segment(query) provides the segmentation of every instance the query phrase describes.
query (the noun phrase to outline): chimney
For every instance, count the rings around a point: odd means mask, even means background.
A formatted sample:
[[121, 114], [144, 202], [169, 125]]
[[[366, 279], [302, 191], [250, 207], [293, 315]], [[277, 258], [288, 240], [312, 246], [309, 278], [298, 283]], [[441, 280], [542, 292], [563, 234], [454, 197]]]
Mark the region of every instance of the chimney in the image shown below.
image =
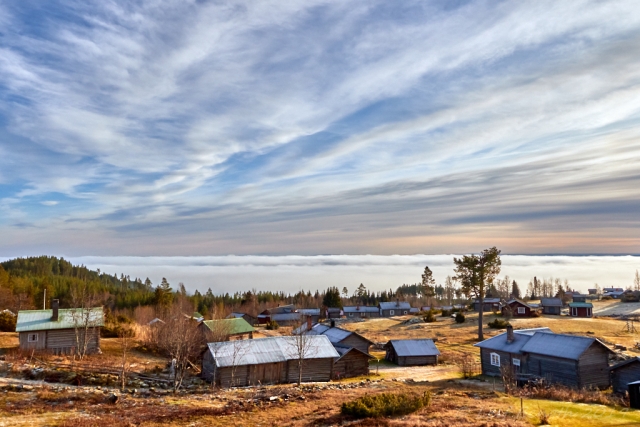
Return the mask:
[[310, 316], [307, 316], [307, 331], [310, 331], [312, 328], [312, 316], [308, 315]]
[[399, 307], [399, 298], [397, 298], [396, 305], [396, 307]]
[[514, 335], [513, 326], [509, 325], [507, 327], [507, 340], [506, 338], [507, 343], [512, 343], [515, 339]]
[[331, 328], [335, 328], [335, 320], [331, 320], [330, 324]]
[[51, 321], [58, 321], [59, 319], [59, 300], [57, 299], [53, 299], [51, 303], [52, 312], [52, 316]]

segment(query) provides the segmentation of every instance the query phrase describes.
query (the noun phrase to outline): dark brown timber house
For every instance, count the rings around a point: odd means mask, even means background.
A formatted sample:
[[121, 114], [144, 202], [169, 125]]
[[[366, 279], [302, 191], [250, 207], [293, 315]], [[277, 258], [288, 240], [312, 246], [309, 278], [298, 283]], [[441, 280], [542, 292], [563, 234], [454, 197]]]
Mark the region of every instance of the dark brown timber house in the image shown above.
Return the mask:
[[527, 329], [514, 331], [510, 325], [506, 332], [474, 345], [480, 348], [482, 372], [484, 375], [501, 376], [501, 368], [512, 369], [519, 380], [543, 378], [550, 383], [557, 383], [576, 388], [608, 388], [610, 381], [608, 357], [614, 352], [596, 338], [559, 334], [555, 334], [547, 328]]

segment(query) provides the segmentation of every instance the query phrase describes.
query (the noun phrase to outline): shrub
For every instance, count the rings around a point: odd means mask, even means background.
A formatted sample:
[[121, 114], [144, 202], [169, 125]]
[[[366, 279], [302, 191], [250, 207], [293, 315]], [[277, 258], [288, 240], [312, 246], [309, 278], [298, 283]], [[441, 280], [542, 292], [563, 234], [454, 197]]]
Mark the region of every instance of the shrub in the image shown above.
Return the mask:
[[279, 324], [276, 321], [272, 320], [268, 322], [267, 321], [265, 329], [270, 330], [276, 330], [279, 328]]
[[17, 318], [11, 313], [5, 311], [0, 313], [0, 332], [15, 332]]
[[493, 321], [488, 323], [488, 327], [495, 329], [505, 329], [508, 325], [509, 327], [510, 323], [503, 319], [497, 318]]
[[459, 312], [456, 314], [455, 321], [455, 322], [459, 324], [464, 323], [466, 319], [463, 313]]
[[427, 391], [422, 395], [411, 393], [383, 393], [375, 395], [366, 395], [350, 402], [343, 403], [341, 409], [342, 414], [358, 418], [372, 418], [406, 415], [414, 412], [430, 404], [431, 398], [431, 393]]
[[432, 310], [428, 310], [423, 317], [423, 321], [427, 323], [431, 323], [436, 322], [436, 317], [433, 311]]
[[532, 310], [530, 313], [531, 318], [532, 317], [537, 318], [541, 316], [540, 312], [536, 310]]
[[610, 300], [614, 299], [612, 297], [607, 295], [608, 296], [604, 296], [600, 299], [603, 300]]

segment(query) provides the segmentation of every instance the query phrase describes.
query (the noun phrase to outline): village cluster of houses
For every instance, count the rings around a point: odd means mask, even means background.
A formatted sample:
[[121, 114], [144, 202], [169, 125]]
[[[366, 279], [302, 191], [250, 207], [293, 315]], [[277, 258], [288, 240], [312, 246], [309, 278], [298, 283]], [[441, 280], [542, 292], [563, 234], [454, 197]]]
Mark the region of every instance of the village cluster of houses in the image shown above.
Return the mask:
[[[586, 301], [590, 299], [588, 295], [584, 295], [577, 293], [569, 293], [565, 298], [573, 299], [570, 303], [560, 298], [541, 298], [540, 303], [530, 303], [518, 298], [513, 298], [506, 301], [499, 298], [485, 298], [482, 307], [482, 312], [501, 312], [504, 316], [519, 317], [531, 317], [536, 313], [552, 315], [561, 315], [564, 308], [568, 310], [568, 315], [572, 317], [580, 317], [589, 318], [593, 317], [593, 303]], [[474, 311], [480, 311], [481, 309], [479, 300], [474, 300]]]

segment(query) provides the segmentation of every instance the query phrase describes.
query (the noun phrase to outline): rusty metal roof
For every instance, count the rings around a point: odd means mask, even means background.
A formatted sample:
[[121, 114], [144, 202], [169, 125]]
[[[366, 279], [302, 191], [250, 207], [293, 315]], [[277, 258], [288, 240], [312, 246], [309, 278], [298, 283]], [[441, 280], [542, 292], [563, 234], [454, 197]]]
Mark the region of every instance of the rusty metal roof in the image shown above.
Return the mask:
[[[16, 332], [20, 332], [74, 328], [78, 325], [84, 325], [85, 316], [81, 308], [75, 308], [71, 309], [59, 309], [58, 321], [51, 321], [53, 311], [51, 309], [43, 310], [31, 310], [19, 311], [16, 326]], [[104, 326], [104, 315], [102, 306], [88, 309], [85, 313], [88, 314], [91, 326]]]

